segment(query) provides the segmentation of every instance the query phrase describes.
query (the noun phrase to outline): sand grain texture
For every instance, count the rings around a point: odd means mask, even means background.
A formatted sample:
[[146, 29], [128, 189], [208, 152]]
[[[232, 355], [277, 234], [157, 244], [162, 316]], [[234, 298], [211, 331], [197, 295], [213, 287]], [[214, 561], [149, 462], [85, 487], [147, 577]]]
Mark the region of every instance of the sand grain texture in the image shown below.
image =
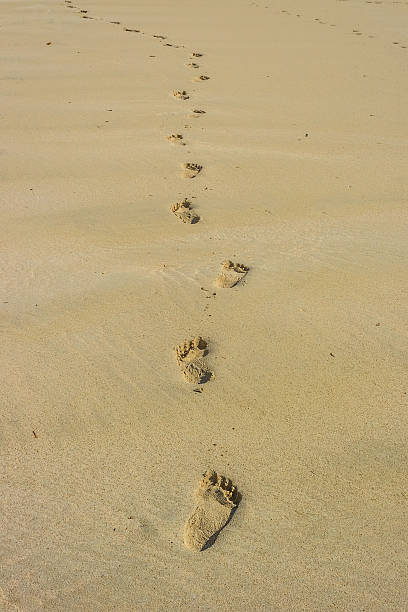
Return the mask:
[[[1, 364], [0, 607], [6, 610], [32, 611], [239, 610], [406, 610], [407, 424], [407, 177], [408, 9], [405, 3], [324, 0], [206, 1], [196, 11], [185, 0], [97, 1], [2, 1], [1, 38], [1, 144], [0, 148]], [[237, 511], [211, 547], [194, 554], [183, 545], [183, 531], [198, 478], [209, 466], [230, 478], [243, 494]], [[215, 375], [207, 384], [186, 384], [171, 347], [200, 333], [211, 350], [203, 360]], [[213, 287], [224, 259], [243, 263], [251, 270], [233, 290]], [[168, 209], [185, 198], [200, 212], [200, 223], [180, 223]], [[183, 164], [196, 162], [204, 169], [192, 180], [183, 180]], [[165, 136], [182, 133], [187, 146], [171, 146]], [[187, 91], [188, 100], [173, 98], [173, 91]], [[211, 79], [192, 84], [195, 73]], [[199, 72], [185, 65], [198, 62]]]

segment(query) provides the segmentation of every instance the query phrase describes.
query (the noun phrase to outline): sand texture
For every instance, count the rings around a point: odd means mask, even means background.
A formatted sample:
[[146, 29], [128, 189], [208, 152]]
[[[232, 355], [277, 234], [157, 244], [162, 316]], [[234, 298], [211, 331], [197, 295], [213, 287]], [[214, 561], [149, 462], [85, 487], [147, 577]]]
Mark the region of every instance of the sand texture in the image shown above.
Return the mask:
[[0, 286], [1, 329], [0, 526], [0, 609], [8, 612], [159, 611], [407, 611], [407, 522], [408, 409], [407, 368], [408, 203], [407, 198], [408, 2], [388, 0], [216, 0], [193, 4], [184, 0], [5, 0], [1, 3]]

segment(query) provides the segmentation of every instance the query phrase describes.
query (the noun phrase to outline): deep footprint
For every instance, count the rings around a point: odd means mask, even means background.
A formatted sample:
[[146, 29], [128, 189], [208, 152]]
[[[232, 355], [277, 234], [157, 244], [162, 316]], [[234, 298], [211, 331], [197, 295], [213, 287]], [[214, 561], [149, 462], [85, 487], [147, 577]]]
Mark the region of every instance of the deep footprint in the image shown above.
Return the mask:
[[230, 260], [226, 260], [223, 264], [220, 272], [216, 278], [216, 285], [221, 288], [232, 288], [244, 278], [247, 273], [249, 268], [243, 265], [244, 264], [234, 263]]
[[202, 166], [198, 164], [188, 162], [183, 164], [184, 173], [183, 174], [184, 178], [190, 178], [190, 179], [194, 178], [201, 172], [202, 168]]
[[185, 198], [185, 199], [172, 205], [170, 208], [171, 212], [184, 223], [190, 224], [194, 224], [198, 222], [200, 218], [197, 214], [192, 211], [192, 206], [190, 201]]
[[197, 505], [186, 523], [184, 530], [184, 542], [187, 548], [196, 551], [201, 551], [211, 546], [216, 539], [219, 533], [229, 521], [239, 502], [239, 495], [236, 488], [230, 480], [218, 474], [213, 470], [208, 470], [203, 476], [196, 493]]
[[193, 340], [187, 341], [175, 347], [177, 362], [187, 383], [201, 384], [210, 380], [213, 376], [213, 372], [208, 368], [204, 358], [208, 353], [208, 347], [207, 342], [200, 337], [197, 337]]

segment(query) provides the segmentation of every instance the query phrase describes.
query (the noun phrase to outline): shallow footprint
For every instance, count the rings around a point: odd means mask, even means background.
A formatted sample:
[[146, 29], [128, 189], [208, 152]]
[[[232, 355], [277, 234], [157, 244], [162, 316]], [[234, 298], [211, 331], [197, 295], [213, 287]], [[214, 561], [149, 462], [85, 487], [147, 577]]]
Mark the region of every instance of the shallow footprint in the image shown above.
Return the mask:
[[171, 143], [178, 144], [184, 146], [187, 143], [183, 142], [183, 136], [180, 134], [172, 134], [167, 137], [167, 138]]
[[212, 545], [216, 539], [219, 533], [229, 521], [239, 502], [239, 495], [236, 488], [230, 480], [218, 474], [213, 470], [209, 470], [203, 474], [203, 477], [196, 492], [197, 506], [187, 521], [184, 530], [184, 542], [187, 547], [195, 551], [200, 551], [204, 550]]
[[184, 223], [193, 224], [197, 223], [201, 219], [198, 215], [192, 211], [192, 206], [190, 201], [185, 198], [185, 199], [172, 205], [170, 209], [175, 215], [177, 217]]
[[199, 109], [193, 109], [193, 115], [190, 116], [193, 118], [197, 118], [204, 114], [206, 114], [206, 111]]
[[210, 79], [210, 77], [206, 75], [202, 75], [195, 77], [193, 80], [194, 82], [205, 81]]
[[175, 347], [177, 362], [187, 383], [201, 384], [207, 382], [213, 377], [213, 373], [209, 369], [206, 364], [204, 358], [208, 353], [208, 344], [202, 337], [197, 337], [192, 340], [187, 341]]
[[198, 69], [199, 67], [199, 65], [198, 64], [194, 62], [189, 62], [191, 63], [186, 64], [186, 66], [191, 68]]
[[186, 178], [194, 178], [199, 174], [202, 169], [202, 166], [198, 164], [188, 162], [183, 164], [184, 174], [182, 175]]
[[173, 92], [173, 96], [179, 99], [185, 100], [189, 99], [189, 97], [188, 93], [184, 90], [176, 90], [174, 91]]
[[248, 272], [249, 268], [243, 265], [244, 264], [234, 263], [230, 260], [226, 260], [223, 264], [220, 272], [216, 278], [216, 283], [218, 287], [223, 288], [231, 288], [235, 286]]

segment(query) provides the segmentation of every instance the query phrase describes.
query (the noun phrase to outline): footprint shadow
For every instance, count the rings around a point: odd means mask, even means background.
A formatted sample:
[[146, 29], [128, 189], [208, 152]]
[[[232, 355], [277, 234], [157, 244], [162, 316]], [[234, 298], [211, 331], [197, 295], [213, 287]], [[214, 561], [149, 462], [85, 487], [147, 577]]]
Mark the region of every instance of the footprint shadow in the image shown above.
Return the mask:
[[215, 542], [217, 538], [221, 532], [229, 523], [232, 519], [234, 515], [237, 510], [240, 503], [242, 499], [242, 495], [239, 491], [236, 496], [235, 502], [236, 506], [232, 509], [228, 519], [225, 524], [212, 535], [208, 540], [204, 546], [203, 545], [202, 551], [204, 551], [211, 547]]

